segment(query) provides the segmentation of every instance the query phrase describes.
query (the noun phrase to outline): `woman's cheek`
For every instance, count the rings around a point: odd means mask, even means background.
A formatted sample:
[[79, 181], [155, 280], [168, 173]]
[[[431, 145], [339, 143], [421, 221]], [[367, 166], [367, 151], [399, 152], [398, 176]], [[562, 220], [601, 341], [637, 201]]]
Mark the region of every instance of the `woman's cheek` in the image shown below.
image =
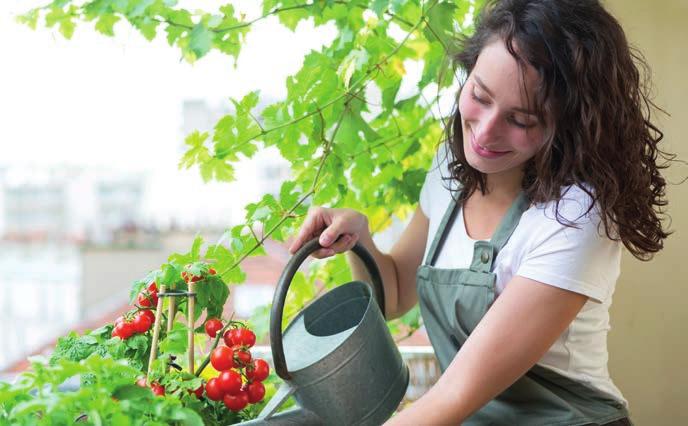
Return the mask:
[[478, 118], [480, 111], [480, 105], [476, 101], [472, 99], [469, 93], [469, 88], [465, 87], [461, 92], [459, 99], [459, 111], [463, 120], [468, 121], [476, 120]]

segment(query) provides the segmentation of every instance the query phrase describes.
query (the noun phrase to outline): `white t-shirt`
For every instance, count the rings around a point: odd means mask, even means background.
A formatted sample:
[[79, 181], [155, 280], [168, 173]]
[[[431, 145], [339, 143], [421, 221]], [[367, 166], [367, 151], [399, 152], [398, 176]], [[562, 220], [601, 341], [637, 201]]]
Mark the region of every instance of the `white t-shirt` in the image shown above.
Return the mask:
[[[628, 407], [627, 402], [610, 378], [608, 371], [607, 333], [610, 328], [609, 311], [616, 282], [620, 272], [621, 243], [607, 239], [602, 225], [598, 234], [599, 217], [595, 208], [583, 216], [591, 202], [591, 197], [578, 186], [570, 186], [559, 204], [559, 213], [565, 223], [574, 222], [579, 229], [564, 226], [557, 221], [555, 214], [556, 202], [533, 205], [523, 214], [517, 227], [496, 258], [493, 271], [496, 275], [496, 292], [497, 298], [515, 274], [520, 276], [585, 295], [590, 298], [574, 320], [537, 364], [595, 388], [610, 395]], [[456, 189], [456, 182], [441, 179], [450, 176], [445, 148], [441, 147], [428, 173], [420, 195], [420, 208], [429, 220], [429, 227], [424, 260], [452, 197], [448, 188]], [[472, 260], [474, 240], [467, 235], [462, 208], [455, 220], [435, 263], [438, 268], [469, 268]]]

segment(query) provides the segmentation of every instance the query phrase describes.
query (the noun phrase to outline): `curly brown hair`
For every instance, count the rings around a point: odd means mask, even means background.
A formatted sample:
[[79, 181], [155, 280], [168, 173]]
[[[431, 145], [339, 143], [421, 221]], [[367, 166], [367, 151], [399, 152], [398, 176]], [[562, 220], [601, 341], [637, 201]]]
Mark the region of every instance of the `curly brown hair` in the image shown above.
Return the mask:
[[[559, 207], [563, 186], [578, 185], [594, 200], [588, 210], [598, 206], [607, 237], [619, 241], [638, 259], [648, 260], [663, 247], [663, 241], [670, 233], [663, 228], [666, 182], [660, 172], [675, 157], [657, 148], [664, 135], [651, 121], [651, 115], [657, 107], [649, 98], [649, 68], [642, 54], [628, 44], [622, 26], [595, 0], [505, 0], [489, 2], [480, 13], [472, 35], [459, 40], [460, 52], [452, 59], [470, 75], [482, 49], [496, 37], [501, 38], [524, 72], [526, 62], [539, 73], [539, 82], [534, 99], [537, 113], [542, 123], [549, 116], [544, 147], [526, 164], [522, 187], [529, 199], [534, 203], [556, 201], [557, 220], [568, 227], [574, 224], [561, 222]], [[459, 181], [465, 189], [459, 199], [465, 199], [477, 189], [486, 193], [485, 175], [469, 165], [464, 154], [461, 116], [456, 104], [445, 130], [453, 160], [449, 162], [450, 177]], [[659, 156], [668, 161], [658, 165]]]

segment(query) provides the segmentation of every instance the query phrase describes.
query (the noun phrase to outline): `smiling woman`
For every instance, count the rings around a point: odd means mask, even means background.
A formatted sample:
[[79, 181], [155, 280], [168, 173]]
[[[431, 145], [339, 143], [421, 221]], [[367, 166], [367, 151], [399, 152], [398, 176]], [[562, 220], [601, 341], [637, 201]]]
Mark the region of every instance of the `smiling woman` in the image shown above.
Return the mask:
[[[657, 157], [672, 158], [657, 147], [663, 135], [653, 123], [652, 103], [638, 75], [647, 63], [628, 46], [621, 25], [595, 0], [505, 0], [488, 2], [477, 20], [475, 33], [460, 41], [461, 52], [454, 58], [467, 75], [457, 97], [453, 115], [446, 127], [446, 158], [440, 149], [421, 191], [419, 206], [403, 234], [388, 254], [379, 252], [371, 238], [366, 216], [351, 209], [312, 208], [291, 249], [295, 250], [309, 238], [319, 235], [323, 247], [314, 257], [328, 257], [360, 242], [373, 254], [384, 278], [388, 317], [399, 317], [419, 303], [425, 327], [443, 372], [436, 385], [410, 407], [391, 419], [390, 424], [454, 424], [477, 425], [549, 424], [566, 425], [630, 425], [628, 403], [609, 375], [607, 345], [611, 301], [619, 275], [622, 246], [642, 260], [661, 250], [668, 233], [661, 221], [665, 184]], [[357, 277], [366, 276], [354, 257], [349, 259]]]

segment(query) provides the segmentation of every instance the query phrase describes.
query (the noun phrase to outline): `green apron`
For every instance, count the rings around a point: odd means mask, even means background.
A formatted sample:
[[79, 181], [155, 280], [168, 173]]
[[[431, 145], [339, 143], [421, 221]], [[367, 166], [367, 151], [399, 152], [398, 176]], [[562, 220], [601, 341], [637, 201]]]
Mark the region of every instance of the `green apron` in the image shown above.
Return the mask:
[[[514, 231], [522, 215], [530, 206], [525, 194], [521, 192], [502, 220], [490, 241], [477, 241], [474, 245], [473, 259], [469, 269], [441, 269], [433, 266], [460, 207], [457, 202], [451, 201], [434, 238], [425, 261], [417, 270], [417, 288], [421, 312], [426, 330], [443, 373], [495, 299], [496, 274], [492, 272], [495, 259]], [[568, 425], [602, 424], [629, 416], [626, 408], [617, 400], [595, 389], [536, 364], [525, 375], [467, 419], [463, 425]]]

